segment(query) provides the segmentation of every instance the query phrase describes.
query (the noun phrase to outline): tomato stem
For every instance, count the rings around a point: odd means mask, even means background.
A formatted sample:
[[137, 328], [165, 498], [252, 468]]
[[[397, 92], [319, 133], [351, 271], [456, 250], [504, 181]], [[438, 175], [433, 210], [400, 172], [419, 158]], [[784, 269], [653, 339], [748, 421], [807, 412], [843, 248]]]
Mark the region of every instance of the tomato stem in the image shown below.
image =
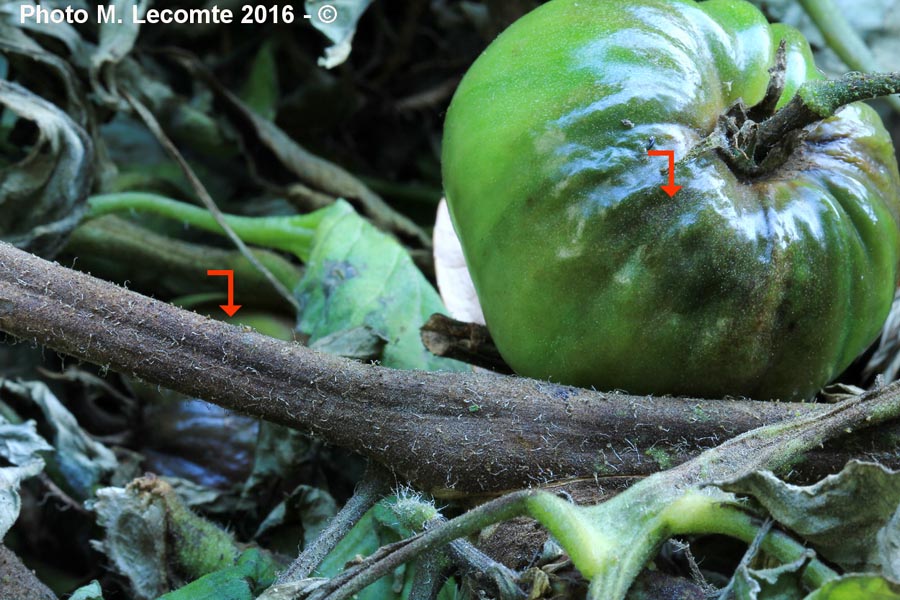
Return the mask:
[[782, 108], [770, 116], [759, 105], [750, 109], [739, 102], [720, 119], [720, 126], [716, 135], [717, 147], [735, 172], [749, 178], [765, 176], [784, 164], [804, 138], [804, 128], [832, 116], [843, 107], [854, 102], [900, 93], [900, 72], [867, 74], [853, 72], [834, 80], [815, 80], [804, 83], [790, 101]]
[[759, 125], [757, 144], [764, 148], [771, 148], [789, 134], [835, 114], [843, 106], [855, 102], [900, 93], [900, 72], [867, 74], [854, 72], [847, 74], [836, 80], [817, 80], [804, 83], [790, 102], [771, 117]]
[[[881, 71], [876, 58], [859, 34], [847, 20], [833, 0], [799, 0], [800, 4], [824, 37], [828, 45], [850, 69], [863, 72]], [[896, 112], [900, 112], [900, 98], [887, 98], [889, 102]]]

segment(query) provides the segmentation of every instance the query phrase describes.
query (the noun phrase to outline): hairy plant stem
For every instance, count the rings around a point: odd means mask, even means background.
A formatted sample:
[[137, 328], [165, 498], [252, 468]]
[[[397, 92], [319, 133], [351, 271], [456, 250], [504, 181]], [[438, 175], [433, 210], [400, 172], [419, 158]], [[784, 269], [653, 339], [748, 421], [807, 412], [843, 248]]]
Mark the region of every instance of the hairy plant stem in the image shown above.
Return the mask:
[[[645, 479], [609, 501], [591, 507], [579, 507], [548, 492], [532, 490], [514, 493], [484, 504], [413, 539], [380, 550], [355, 567], [335, 577], [317, 591], [315, 597], [330, 600], [346, 600], [399, 565], [495, 522], [526, 514], [540, 521], [566, 550], [581, 574], [592, 581], [589, 598], [617, 600], [624, 597], [634, 578], [665, 540], [676, 534], [723, 534], [751, 543], [758, 538], [762, 550], [786, 564], [808, 555], [805, 546], [779, 531], [760, 536], [760, 520], [734, 501], [734, 497], [720, 491], [702, 491], [703, 482], [736, 479], [761, 469], [777, 469], [804, 452], [853, 429], [869, 427], [900, 417], [900, 384], [853, 397], [833, 406], [822, 415], [804, 415], [748, 432], [707, 451], [687, 463]], [[804, 582], [814, 590], [838, 575], [814, 557], [804, 569]]]
[[[192, 313], [49, 262], [5, 244], [0, 244], [0, 329], [16, 337], [247, 414], [318, 435], [322, 440], [363, 454], [400, 474], [403, 478], [442, 497], [458, 494], [495, 494], [509, 489], [581, 478], [600, 491], [680, 463], [743, 432], [800, 415], [824, 415], [831, 407], [811, 404], [645, 397], [593, 391], [522, 378], [489, 374], [398, 371], [323, 354]], [[850, 458], [863, 456], [897, 468], [900, 427], [894, 424], [855, 435], [806, 454], [803, 460], [792, 465], [800, 478], [813, 479], [834, 471]], [[469, 410], [474, 401], [481, 410]]]
[[387, 471], [375, 464], [370, 464], [363, 478], [359, 483], [353, 495], [317, 538], [285, 569], [278, 575], [275, 584], [282, 584], [300, 580], [310, 576], [326, 557], [358, 522], [369, 509], [390, 492], [392, 479]]

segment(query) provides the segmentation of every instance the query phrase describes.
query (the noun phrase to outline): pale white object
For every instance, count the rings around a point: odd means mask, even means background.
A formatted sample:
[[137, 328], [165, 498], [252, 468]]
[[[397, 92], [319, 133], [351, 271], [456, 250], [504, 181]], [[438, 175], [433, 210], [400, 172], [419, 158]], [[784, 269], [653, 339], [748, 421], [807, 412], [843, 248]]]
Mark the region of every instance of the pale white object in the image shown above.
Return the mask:
[[438, 206], [433, 235], [434, 258], [436, 275], [439, 293], [451, 317], [462, 322], [485, 324], [483, 313], [470, 275], [465, 260], [461, 246], [452, 223], [445, 199], [442, 199]]

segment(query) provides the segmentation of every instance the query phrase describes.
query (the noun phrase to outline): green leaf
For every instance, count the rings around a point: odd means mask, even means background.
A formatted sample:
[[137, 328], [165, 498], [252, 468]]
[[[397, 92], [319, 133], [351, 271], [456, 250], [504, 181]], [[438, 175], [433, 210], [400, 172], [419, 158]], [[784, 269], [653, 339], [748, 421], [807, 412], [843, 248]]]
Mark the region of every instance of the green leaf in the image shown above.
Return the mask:
[[87, 133], [62, 110], [17, 84], [0, 80], [0, 103], [21, 117], [34, 123], [38, 131], [38, 137], [24, 158], [0, 169], [0, 239], [43, 255], [51, 255], [58, 251], [68, 234], [80, 222], [92, 178], [93, 145]]
[[266, 559], [258, 549], [251, 549], [244, 552], [235, 565], [210, 573], [179, 589], [161, 596], [158, 600], [252, 600], [275, 580], [275, 571], [270, 560]]
[[[308, 264], [305, 274], [293, 292], [302, 310], [297, 329], [307, 334], [312, 344], [334, 333], [366, 327], [387, 342], [383, 355], [383, 364], [392, 368], [430, 370], [469, 370], [468, 366], [453, 360], [436, 357], [426, 350], [420, 338], [419, 329], [433, 313], [445, 311], [437, 293], [415, 265], [405, 248], [394, 238], [382, 232], [355, 212], [348, 202], [340, 200], [310, 214], [275, 217], [248, 217], [225, 215], [226, 221], [245, 242], [291, 252]], [[152, 194], [131, 192], [91, 197], [89, 203], [92, 217], [128, 210], [149, 211], [218, 233], [221, 229], [206, 210]]]
[[900, 504], [900, 474], [878, 464], [851, 461], [842, 471], [810, 486], [797, 486], [785, 483], [769, 472], [752, 473], [734, 481], [719, 485], [726, 491], [751, 496], [781, 525], [791, 530], [810, 542], [819, 554], [848, 570], [876, 570], [885, 562], [877, 539], [880, 532], [889, 522]]
[[848, 575], [827, 583], [807, 596], [804, 600], [900, 600], [900, 585], [888, 581], [880, 577], [872, 575]]
[[276, 114], [279, 95], [278, 75], [275, 54], [274, 45], [270, 40], [262, 44], [253, 61], [249, 75], [242, 88], [241, 97], [244, 102], [259, 115], [268, 120], [273, 120]]
[[433, 313], [445, 311], [438, 294], [417, 268], [404, 248], [393, 238], [381, 232], [360, 216], [344, 201], [331, 208], [317, 228], [306, 273], [294, 293], [304, 310], [297, 328], [309, 335], [311, 344], [334, 332], [366, 326], [388, 341], [383, 354], [383, 364], [392, 368], [432, 370], [463, 370], [468, 368], [458, 362], [433, 356], [423, 347], [418, 330]]
[[[323, 33], [328, 39], [332, 41], [333, 45], [325, 50], [325, 56], [318, 60], [319, 65], [329, 69], [338, 66], [347, 60], [351, 51], [353, 39], [358, 21], [373, 0], [306, 0], [305, 5], [306, 14], [312, 15], [310, 21], [314, 27]], [[331, 6], [334, 13], [330, 13], [326, 6]], [[331, 21], [331, 14], [336, 17]]]

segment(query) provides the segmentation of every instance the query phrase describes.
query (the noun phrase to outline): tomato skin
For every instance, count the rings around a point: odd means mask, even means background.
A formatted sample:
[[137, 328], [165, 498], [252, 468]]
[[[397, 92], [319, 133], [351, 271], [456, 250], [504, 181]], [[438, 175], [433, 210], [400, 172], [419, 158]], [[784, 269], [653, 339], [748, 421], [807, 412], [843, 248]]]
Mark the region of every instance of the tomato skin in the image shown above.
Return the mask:
[[[784, 105], [804, 81], [820, 77], [804, 37], [789, 26], [768, 24], [760, 12], [744, 0], [552, 0], [519, 20], [493, 42], [465, 75], [447, 113], [443, 150], [443, 174], [448, 203], [489, 328], [503, 357], [521, 375], [605, 390], [714, 397], [730, 395], [789, 400], [807, 399], [842, 370], [877, 337], [892, 302], [900, 253], [900, 179], [891, 141], [875, 111], [859, 102], [814, 125], [787, 162], [772, 172], [751, 178], [736, 173], [716, 150], [699, 146], [715, 131], [720, 118], [739, 99], [751, 107], [763, 100], [780, 41], [786, 41], [786, 85], [778, 106]], [[684, 187], [672, 199], [659, 188], [667, 183], [666, 160], [646, 155], [651, 139], [655, 149], [675, 150], [675, 183]]]

